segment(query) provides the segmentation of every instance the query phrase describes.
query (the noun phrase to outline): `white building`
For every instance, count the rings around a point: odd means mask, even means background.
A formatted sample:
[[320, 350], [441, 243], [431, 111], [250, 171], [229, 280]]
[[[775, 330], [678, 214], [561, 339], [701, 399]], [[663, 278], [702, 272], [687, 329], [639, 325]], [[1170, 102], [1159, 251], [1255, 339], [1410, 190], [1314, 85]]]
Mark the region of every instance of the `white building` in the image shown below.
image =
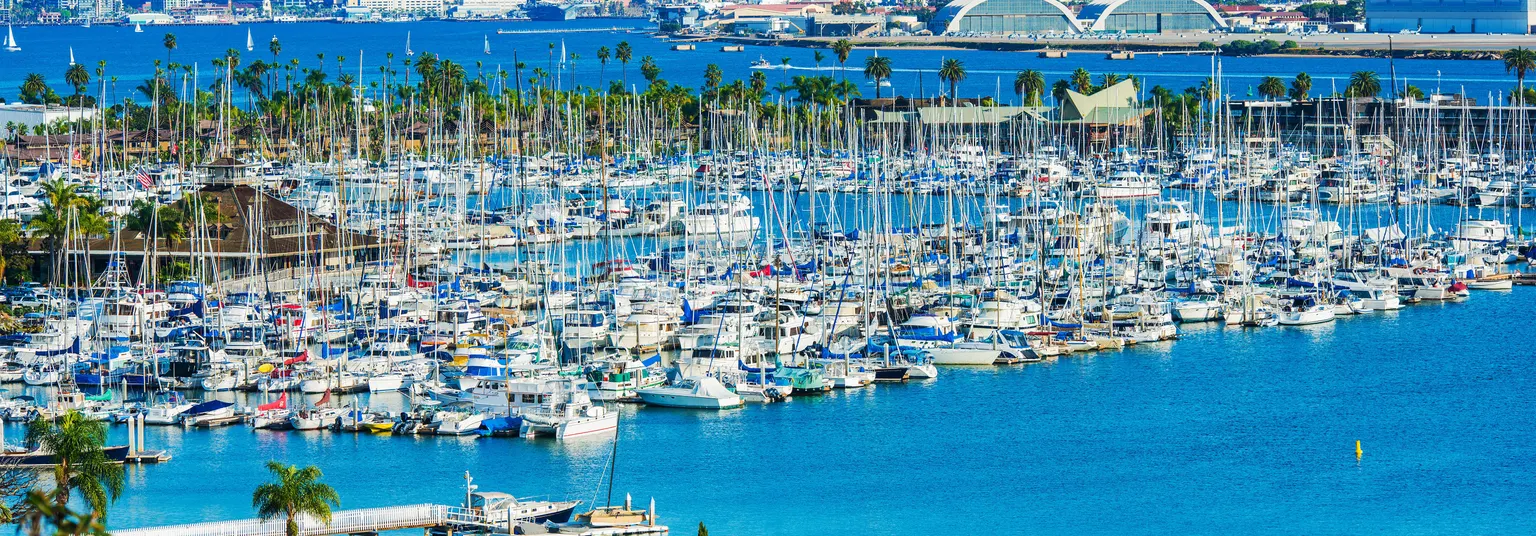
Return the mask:
[[452, 8], [452, 16], [456, 18], [503, 17], [513, 11], [520, 9], [526, 4], [526, 0], [463, 0], [462, 3]]
[[426, 13], [441, 14], [445, 6], [444, 0], [349, 0], [348, 7], [365, 7], [377, 12], [402, 13]]
[[[29, 129], [39, 125], [70, 121], [90, 120], [96, 118], [96, 108], [76, 108], [54, 105], [40, 105], [16, 103], [0, 104], [0, 130], [6, 130], [7, 125], [19, 125]], [[4, 135], [9, 136], [13, 132], [5, 131]]]

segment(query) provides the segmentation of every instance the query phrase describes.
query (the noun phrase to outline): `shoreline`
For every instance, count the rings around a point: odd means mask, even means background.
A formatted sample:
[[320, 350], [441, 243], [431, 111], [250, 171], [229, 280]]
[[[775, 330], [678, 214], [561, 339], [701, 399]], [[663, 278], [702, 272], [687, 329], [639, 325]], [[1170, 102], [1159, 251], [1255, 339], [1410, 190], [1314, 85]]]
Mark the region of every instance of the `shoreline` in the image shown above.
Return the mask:
[[[1426, 43], [1442, 36], [1413, 35], [1408, 46], [1395, 46], [1396, 34], [1339, 34], [1304, 37], [1263, 34], [1226, 34], [1221, 35], [1137, 37], [1138, 41], [1098, 39], [1057, 39], [1035, 40], [997, 38], [923, 37], [852, 38], [854, 45], [864, 48], [917, 50], [964, 50], [1036, 53], [1049, 50], [1073, 54], [1108, 54], [1114, 52], [1130, 52], [1152, 56], [1173, 55], [1206, 55], [1220, 52], [1202, 46], [1230, 44], [1237, 41], [1259, 42], [1269, 40], [1281, 43], [1292, 40], [1299, 46], [1269, 53], [1251, 54], [1221, 54], [1228, 57], [1237, 56], [1363, 58], [1496, 60], [1504, 50], [1521, 46], [1536, 46], [1536, 36], [1499, 36], [1480, 46], [1464, 39], [1446, 39], [1443, 47]], [[835, 38], [803, 37], [779, 39], [726, 36], [707, 38], [685, 36], [695, 40], [758, 46], [784, 46], [802, 48], [829, 48]]]

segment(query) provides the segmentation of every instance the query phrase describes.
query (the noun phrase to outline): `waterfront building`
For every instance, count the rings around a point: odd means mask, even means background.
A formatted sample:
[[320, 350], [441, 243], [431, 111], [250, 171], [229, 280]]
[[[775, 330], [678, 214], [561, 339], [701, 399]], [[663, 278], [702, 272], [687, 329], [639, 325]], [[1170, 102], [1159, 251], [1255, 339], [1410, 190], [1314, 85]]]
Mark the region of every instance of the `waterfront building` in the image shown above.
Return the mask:
[[1536, 2], [1527, 0], [1366, 0], [1365, 5], [1366, 27], [1368, 31], [1390, 33], [1412, 31], [1431, 33], [1483, 33], [1528, 34], [1535, 19]]
[[349, 0], [347, 7], [366, 7], [376, 12], [397, 13], [416, 13], [439, 14], [444, 11], [444, 0]]
[[886, 23], [886, 15], [876, 14], [819, 14], [812, 16], [808, 33], [810, 35], [826, 37], [833, 36], [865, 36], [884, 30]]
[[510, 13], [520, 9], [528, 3], [524, 0], [463, 0], [463, 2], [451, 8], [451, 16], [458, 19], [469, 18], [496, 18], [505, 17]]
[[1057, 0], [955, 0], [942, 8], [934, 16], [932, 30], [936, 33], [974, 33], [999, 34], [1052, 32], [1057, 33], [1077, 33], [1083, 29], [1071, 10]]
[[1212, 5], [1204, 0], [1096, 0], [1082, 8], [1077, 17], [1085, 26], [1088, 31], [1120, 33], [1157, 33], [1214, 30], [1229, 28], [1226, 20]]
[[96, 108], [80, 108], [55, 105], [46, 105], [15, 103], [0, 104], [0, 130], [8, 136], [13, 133], [5, 130], [6, 125], [18, 126], [29, 130], [39, 125], [51, 125], [59, 122], [88, 120], [96, 118]]
[[132, 25], [174, 24], [176, 19], [163, 13], [133, 13], [124, 17], [125, 24]]

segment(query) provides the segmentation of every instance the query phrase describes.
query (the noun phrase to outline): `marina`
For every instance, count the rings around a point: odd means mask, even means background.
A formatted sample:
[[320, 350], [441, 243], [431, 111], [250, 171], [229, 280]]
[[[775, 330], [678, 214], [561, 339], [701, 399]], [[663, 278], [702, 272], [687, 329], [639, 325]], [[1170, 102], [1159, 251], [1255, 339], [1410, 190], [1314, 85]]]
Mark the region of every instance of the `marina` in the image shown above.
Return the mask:
[[[604, 44], [551, 42], [523, 48], [527, 64], [460, 63], [434, 52], [431, 25], [398, 36], [402, 58], [371, 51], [312, 69], [236, 68], [236, 47], [218, 59], [223, 78], [191, 68], [152, 74], [142, 101], [110, 97], [106, 67], [73, 95], [78, 120], [6, 137], [2, 432], [18, 467], [53, 467], [52, 455], [24, 438], [24, 425], [85, 420], [107, 425], [104, 454], [128, 473], [128, 493], [113, 507], [112, 531], [131, 535], [270, 534], [285, 532], [281, 521], [246, 520], [264, 460], [316, 466], [346, 507], [329, 524], [307, 520], [303, 533], [666, 533], [696, 523], [730, 534], [989, 531], [998, 497], [1026, 502], [1017, 517], [1039, 532], [1249, 531], [1280, 522], [1300, 532], [1476, 529], [1521, 533], [1533, 428], [1524, 400], [1532, 366], [1517, 357], [1524, 338], [1535, 249], [1525, 216], [1536, 216], [1535, 109], [1461, 91], [1401, 96], [1426, 75], [1346, 71], [1344, 96], [1304, 73], [1262, 81], [1262, 97], [1244, 98], [1226, 59], [1135, 57], [1131, 52], [1095, 60], [1184, 66], [1159, 75], [1011, 70], [984, 98], [958, 58], [911, 78], [921, 89], [903, 96], [889, 57], [816, 56], [814, 66], [592, 28]], [[696, 91], [668, 81], [652, 54], [702, 58]], [[503, 39], [525, 38], [499, 30], [471, 35], [469, 57], [518, 54]], [[244, 62], [261, 58], [262, 31], [246, 29]], [[540, 492], [540, 500], [476, 491], [485, 488]]]

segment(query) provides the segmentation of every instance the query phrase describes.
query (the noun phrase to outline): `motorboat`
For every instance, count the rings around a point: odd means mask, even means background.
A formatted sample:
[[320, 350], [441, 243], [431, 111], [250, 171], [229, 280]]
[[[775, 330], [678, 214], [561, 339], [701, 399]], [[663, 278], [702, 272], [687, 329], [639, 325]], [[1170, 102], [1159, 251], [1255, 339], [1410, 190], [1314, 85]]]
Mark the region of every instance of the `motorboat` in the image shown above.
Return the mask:
[[619, 415], [602, 406], [593, 404], [586, 391], [572, 383], [563, 383], [543, 406], [527, 411], [523, 414], [520, 432], [524, 437], [533, 437], [543, 434], [553, 435], [557, 440], [617, 430]]
[[708, 376], [695, 376], [685, 378], [673, 385], [640, 389], [635, 392], [647, 405], [663, 407], [706, 409], [725, 409], [743, 406], [743, 400], [718, 380]]

